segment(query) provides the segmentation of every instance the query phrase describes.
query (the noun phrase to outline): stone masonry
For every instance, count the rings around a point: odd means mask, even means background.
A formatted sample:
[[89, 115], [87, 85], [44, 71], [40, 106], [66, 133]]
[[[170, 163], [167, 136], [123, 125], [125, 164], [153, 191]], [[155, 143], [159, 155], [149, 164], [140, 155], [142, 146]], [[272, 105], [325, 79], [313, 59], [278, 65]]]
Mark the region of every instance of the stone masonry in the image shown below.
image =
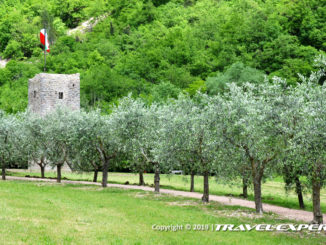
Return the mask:
[[[70, 75], [60, 74], [54, 74], [40, 73], [33, 78], [29, 80], [28, 91], [28, 107], [31, 112], [36, 113], [43, 116], [61, 106], [69, 108], [73, 110], [80, 110], [80, 73]], [[33, 164], [29, 164], [29, 170], [34, 171], [39, 170], [39, 165], [31, 163]], [[67, 164], [64, 164], [62, 171], [71, 171]], [[46, 168], [47, 172], [52, 170], [49, 165]]]
[[70, 75], [60, 74], [54, 74], [40, 73], [33, 78], [29, 80], [28, 93], [28, 107], [32, 112], [37, 113], [43, 116], [52, 111], [57, 107], [60, 106], [71, 108], [73, 110], [80, 110], [80, 73]]

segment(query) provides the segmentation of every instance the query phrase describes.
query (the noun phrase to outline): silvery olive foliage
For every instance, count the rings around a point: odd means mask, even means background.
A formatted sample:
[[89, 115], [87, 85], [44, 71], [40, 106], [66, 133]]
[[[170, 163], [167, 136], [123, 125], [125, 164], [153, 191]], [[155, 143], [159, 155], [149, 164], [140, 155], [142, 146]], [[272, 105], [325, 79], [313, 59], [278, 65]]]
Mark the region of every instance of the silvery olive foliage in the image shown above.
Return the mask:
[[299, 132], [299, 122], [306, 119], [302, 111], [305, 105], [304, 93], [298, 94], [298, 87], [295, 88], [290, 88], [286, 89], [280, 97], [277, 103], [278, 112], [277, 113], [280, 117], [279, 133], [282, 135], [284, 143], [284, 148], [277, 160], [276, 172], [283, 175], [285, 186], [286, 191], [293, 189], [295, 189], [298, 199], [300, 208], [304, 209], [303, 193], [305, 189], [306, 185], [305, 181], [300, 177], [304, 175], [304, 169], [299, 166], [302, 164], [298, 164], [304, 160], [298, 156], [293, 150], [290, 143]]
[[161, 155], [162, 151], [166, 144], [164, 142], [167, 125], [171, 125], [171, 117], [169, 108], [162, 105], [154, 103], [149, 106], [139, 99], [133, 99], [130, 94], [129, 96], [119, 100], [119, 105], [115, 108], [110, 116], [113, 120], [117, 121], [117, 130], [123, 143], [123, 151], [129, 163], [129, 167], [139, 174], [139, 184], [144, 185], [143, 172], [147, 169], [153, 169], [155, 173], [154, 181], [155, 185], [155, 191], [159, 191], [160, 172], [163, 171], [167, 172], [170, 166]]
[[102, 170], [102, 161], [99, 153], [97, 149], [100, 129], [104, 124], [103, 118], [98, 110], [90, 111], [91, 112], [80, 111], [80, 113], [76, 115], [74, 122], [74, 126], [71, 130], [73, 131], [72, 135], [71, 144], [73, 145], [71, 154], [75, 157], [72, 158], [71, 165], [72, 169], [76, 171], [94, 171], [94, 177], [93, 181], [96, 182], [98, 172]]
[[123, 150], [130, 169], [139, 174], [139, 185], [145, 185], [144, 181], [143, 174], [145, 170], [149, 167], [149, 163], [145, 157], [143, 152], [148, 152], [148, 148], [146, 139], [147, 135], [146, 127], [148, 118], [147, 114], [148, 112], [148, 108], [142, 100], [138, 99], [134, 99], [129, 95], [119, 101], [119, 105], [115, 107], [111, 115], [117, 123], [118, 130], [119, 136], [122, 142], [123, 146]]
[[326, 85], [319, 85], [320, 78], [326, 74], [321, 70], [318, 72], [313, 72], [309, 78], [304, 78], [301, 84], [291, 91], [290, 100], [297, 105], [294, 110], [293, 114], [289, 116], [287, 112], [282, 115], [290, 121], [295, 119], [295, 126], [288, 127], [293, 136], [289, 140], [288, 152], [294, 156], [293, 165], [295, 169], [299, 169], [307, 178], [308, 182], [312, 188], [312, 193], [314, 217], [314, 221], [317, 223], [322, 223], [323, 219], [320, 207], [320, 189], [325, 185], [326, 179], [326, 105]]
[[55, 111], [46, 115], [44, 119], [46, 122], [44, 128], [43, 126], [44, 133], [47, 137], [50, 143], [49, 145], [50, 149], [47, 155], [48, 159], [53, 166], [62, 165], [66, 163], [69, 164], [70, 162], [70, 154], [71, 146], [70, 141], [73, 136], [74, 130], [72, 130], [75, 125], [74, 121], [74, 117], [77, 116], [78, 112], [73, 112], [65, 108], [60, 108]]
[[24, 149], [24, 146], [21, 135], [23, 125], [19, 119], [18, 121], [18, 116], [11, 115], [7, 115], [0, 111], [0, 166], [2, 170], [2, 179], [4, 180], [6, 176], [5, 169], [11, 165], [9, 164], [24, 163], [27, 159], [25, 156], [23, 149]]
[[92, 111], [88, 113], [83, 111], [78, 114], [74, 122], [75, 125], [72, 131], [72, 144], [75, 145], [73, 152], [74, 152], [75, 160], [72, 165], [74, 169], [81, 170], [91, 170], [97, 171], [101, 170], [103, 172], [102, 183], [103, 188], [107, 186], [108, 170], [110, 165], [116, 157], [117, 158], [121, 153], [123, 148], [120, 130], [119, 121], [115, 116], [101, 115], [99, 111]]
[[171, 101], [170, 103], [161, 107], [161, 113], [166, 119], [161, 131], [161, 139], [159, 147], [155, 148], [155, 153], [160, 160], [171, 170], [176, 169], [181, 169], [191, 174], [199, 174], [204, 176], [204, 192], [203, 201], [209, 202], [209, 187], [208, 178], [211, 174], [215, 173], [220, 162], [221, 143], [222, 143], [221, 137], [216, 137], [219, 131], [219, 118], [210, 109], [207, 95], [199, 94], [193, 99], [187, 96], [181, 96], [176, 100]]
[[50, 145], [52, 144], [51, 140], [48, 136], [45, 131], [47, 122], [44, 118], [36, 114], [31, 113], [26, 111], [22, 116], [24, 127], [24, 132], [20, 135], [23, 137], [23, 141], [25, 144], [24, 150], [28, 152], [29, 160], [29, 164], [36, 164], [40, 166], [41, 170], [42, 177], [45, 178], [44, 173], [45, 167], [49, 164], [48, 155], [50, 152]]
[[102, 115], [100, 124], [97, 125], [95, 134], [93, 136], [95, 143], [96, 149], [99, 155], [102, 162], [102, 170], [103, 174], [102, 181], [102, 186], [105, 187], [107, 186], [108, 170], [110, 165], [122, 152], [123, 147], [121, 138], [119, 136], [120, 134], [119, 129], [119, 121], [114, 117], [107, 115]]
[[61, 168], [65, 165], [63, 164], [71, 165], [71, 160], [73, 157], [71, 153], [73, 148], [72, 141], [74, 134], [74, 130], [72, 130], [75, 126], [75, 118], [78, 117], [79, 111], [71, 111], [66, 108], [58, 108], [58, 109], [46, 115], [43, 120], [45, 121], [42, 134], [46, 135], [46, 139], [48, 150], [46, 156], [47, 160], [53, 168], [56, 167], [58, 175], [56, 180], [61, 183]]
[[[205, 96], [205, 107], [207, 107], [207, 112], [214, 127], [211, 131], [212, 136], [216, 141], [219, 150], [218, 153], [218, 158], [215, 164], [212, 166], [216, 173], [217, 181], [224, 183], [228, 183], [231, 185], [242, 185], [243, 189], [242, 195], [247, 199], [248, 193], [248, 186], [252, 183], [251, 178], [251, 167], [248, 158], [243, 150], [238, 148], [235, 144], [235, 142], [231, 140], [233, 136], [229, 135], [230, 131], [229, 120], [237, 120], [234, 118], [230, 118], [229, 104], [227, 103], [228, 95], [221, 95], [217, 96]], [[242, 178], [242, 182], [238, 181]], [[237, 133], [237, 130], [232, 133]]]
[[196, 174], [200, 172], [198, 168], [199, 166], [199, 161], [197, 153], [198, 147], [196, 149], [194, 134], [195, 126], [193, 123], [199, 118], [200, 110], [193, 100], [185, 96], [180, 96], [178, 100], [174, 100], [170, 103], [163, 106], [162, 105], [161, 112], [167, 119], [164, 124], [161, 140], [161, 145], [156, 150], [156, 155], [165, 163], [169, 170], [178, 169], [182, 170], [186, 173], [192, 173]]
[[224, 121], [222, 130], [224, 139], [233, 145], [234, 150], [240, 152], [247, 157], [252, 179], [254, 190], [256, 209], [257, 213], [262, 213], [261, 188], [262, 179], [266, 171], [271, 171], [274, 166], [273, 162], [277, 159], [278, 154], [282, 151], [284, 142], [279, 128], [280, 122], [280, 117], [278, 113], [278, 103], [285, 87], [283, 80], [274, 80], [274, 82], [255, 85], [248, 83], [241, 87], [231, 83], [229, 90], [230, 92], [226, 94], [224, 102], [222, 106], [224, 109]]
[[135, 141], [131, 136], [133, 147], [133, 155], [134, 159], [144, 159], [150, 167], [154, 169], [154, 181], [155, 191], [159, 193], [160, 179], [160, 172], [166, 167], [156, 153], [161, 145], [161, 141], [163, 134], [164, 125], [167, 123], [168, 119], [162, 110], [160, 105], [154, 103], [146, 110], [142, 111], [141, 119], [139, 119], [140, 125], [138, 125], [138, 135]]

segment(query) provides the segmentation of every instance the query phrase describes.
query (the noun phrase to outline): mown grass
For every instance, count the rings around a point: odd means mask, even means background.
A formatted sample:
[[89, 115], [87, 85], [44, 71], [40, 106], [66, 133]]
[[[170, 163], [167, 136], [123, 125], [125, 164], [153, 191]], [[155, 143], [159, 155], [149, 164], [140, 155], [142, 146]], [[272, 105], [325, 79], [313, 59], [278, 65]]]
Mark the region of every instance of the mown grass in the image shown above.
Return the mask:
[[[276, 177], [273, 179], [267, 180], [262, 187], [263, 202], [276, 205], [295, 209], [299, 209], [297, 197], [294, 191], [286, 192], [284, 188], [284, 183], [281, 177]], [[190, 176], [171, 175], [161, 174], [161, 187], [163, 188], [188, 191], [190, 186]], [[211, 176], [210, 181], [210, 194], [223, 195], [231, 195], [237, 197], [242, 193], [241, 181], [237, 184], [229, 185], [231, 184], [224, 184], [217, 182], [215, 178]], [[138, 175], [131, 173], [109, 173], [109, 183], [115, 183], [124, 184], [127, 182], [130, 184], [138, 184]], [[83, 180], [92, 181], [93, 176], [92, 173], [75, 173], [67, 172], [62, 175], [68, 179], [77, 180]], [[203, 180], [202, 176], [195, 176], [195, 192], [202, 192], [203, 188]], [[24, 176], [28, 175], [33, 176], [40, 176], [39, 172], [22, 171], [18, 172], [12, 171], [8, 174], [18, 176]], [[305, 210], [312, 211], [311, 193], [304, 193], [304, 199], [306, 207]], [[326, 189], [324, 188], [321, 192], [321, 208], [323, 213], [326, 213]], [[148, 173], [144, 175], [145, 183], [151, 185], [153, 184], [154, 175]], [[249, 188], [248, 193], [249, 195], [248, 200], [254, 200], [253, 190]], [[46, 177], [56, 177], [56, 172], [47, 172]], [[101, 175], [100, 173], [98, 181], [101, 181]]]
[[325, 240], [325, 234], [310, 234], [306, 232], [294, 233], [260, 232], [256, 231], [242, 232], [185, 231], [173, 232], [162, 232], [153, 230], [152, 225], [189, 224], [258, 224], [263, 223], [270, 224], [293, 223], [293, 221], [283, 220], [272, 214], [267, 214], [262, 217], [255, 215], [254, 211], [246, 208], [222, 206], [217, 203], [206, 205], [197, 200], [169, 196], [132, 190], [124, 190], [111, 188], [103, 189], [97, 186], [79, 185], [62, 185], [50, 183], [19, 181], [0, 181], [0, 244], [256, 244], [323, 244]]

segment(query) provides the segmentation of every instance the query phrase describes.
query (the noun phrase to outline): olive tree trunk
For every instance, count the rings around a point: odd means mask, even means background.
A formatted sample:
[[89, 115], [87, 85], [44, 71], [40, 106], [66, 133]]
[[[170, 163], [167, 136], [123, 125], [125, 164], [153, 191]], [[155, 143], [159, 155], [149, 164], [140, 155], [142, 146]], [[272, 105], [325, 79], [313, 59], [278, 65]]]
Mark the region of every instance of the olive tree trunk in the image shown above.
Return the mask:
[[45, 178], [45, 166], [41, 165], [40, 167], [41, 169], [41, 178]]
[[303, 199], [302, 188], [301, 183], [298, 177], [295, 177], [296, 188], [296, 192], [298, 196], [298, 199], [299, 205], [301, 209], [305, 209], [304, 201]]
[[58, 164], [57, 167], [57, 182], [60, 183], [61, 183], [61, 172], [62, 164]]
[[155, 171], [154, 180], [155, 192], [159, 193], [160, 191], [160, 172], [159, 165], [157, 164], [155, 164]]
[[203, 175], [204, 179], [203, 185], [204, 183], [204, 189], [203, 193], [202, 200], [204, 203], [208, 203], [209, 201], [209, 172], [207, 171], [205, 171]]
[[6, 169], [3, 165], [2, 167], [2, 174], [1, 172], [2, 176], [2, 180], [6, 180]]
[[194, 192], [194, 180], [195, 174], [193, 173], [191, 173], [191, 179], [190, 188], [190, 192]]
[[95, 182], [96, 184], [98, 177], [98, 169], [95, 169], [94, 172], [93, 178], [93, 182]]
[[145, 185], [143, 173], [143, 170], [140, 170], [139, 173], [139, 184], [140, 186], [144, 186]]
[[106, 157], [104, 160], [103, 166], [102, 181], [102, 187], [105, 187], [103, 188], [107, 187], [108, 177], [109, 161], [108, 157], [107, 159]]
[[247, 177], [243, 177], [242, 182], [243, 180], [243, 193], [242, 193], [244, 198], [248, 198], [248, 181]]
[[320, 181], [319, 181], [314, 178], [313, 178], [312, 182], [313, 194], [312, 192], [313, 204], [313, 217], [314, 215], [313, 222], [315, 223], [322, 224], [323, 222], [323, 216], [321, 211], [320, 202], [320, 194], [321, 186]]
[[253, 180], [254, 190], [254, 195], [255, 203], [256, 213], [263, 214], [262, 202], [261, 189], [261, 178], [258, 177], [260, 176], [256, 176]]
[[[256, 213], [261, 214], [263, 214], [262, 200], [261, 189], [261, 182], [264, 170], [264, 164], [263, 166], [262, 162], [256, 161], [254, 158], [250, 156], [251, 171], [253, 184], [254, 190], [254, 196]], [[266, 163], [266, 162], [267, 161], [263, 162]]]

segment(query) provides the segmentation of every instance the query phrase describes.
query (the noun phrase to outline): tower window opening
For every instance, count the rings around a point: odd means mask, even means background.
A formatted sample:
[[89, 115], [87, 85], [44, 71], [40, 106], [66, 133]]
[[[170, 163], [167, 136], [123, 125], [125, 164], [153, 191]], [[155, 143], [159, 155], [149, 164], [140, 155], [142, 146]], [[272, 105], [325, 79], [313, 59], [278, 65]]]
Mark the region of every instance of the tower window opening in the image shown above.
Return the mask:
[[33, 97], [36, 98], [37, 92], [38, 91], [34, 91], [33, 93]]
[[59, 99], [63, 99], [63, 92], [59, 92]]

